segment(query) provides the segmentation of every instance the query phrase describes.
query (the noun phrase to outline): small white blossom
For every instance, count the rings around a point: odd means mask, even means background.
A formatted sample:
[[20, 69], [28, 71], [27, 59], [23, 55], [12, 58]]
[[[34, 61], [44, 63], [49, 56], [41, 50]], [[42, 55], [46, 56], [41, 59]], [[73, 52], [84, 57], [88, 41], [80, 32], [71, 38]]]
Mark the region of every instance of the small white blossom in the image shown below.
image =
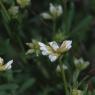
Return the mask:
[[71, 48], [72, 41], [66, 40], [68, 41], [63, 41], [62, 45], [59, 47], [57, 43], [55, 41], [49, 42], [49, 45], [45, 45], [44, 43], [40, 42], [38, 43], [40, 47], [40, 49], [42, 53], [42, 55], [47, 55], [49, 58], [51, 62], [53, 62], [58, 59], [59, 56], [63, 53], [67, 51]]
[[60, 5], [55, 5], [55, 6], [51, 3], [50, 2], [49, 13], [44, 12], [44, 13], [41, 14], [41, 16], [45, 19], [55, 19], [60, 16], [63, 12], [62, 6]]
[[53, 17], [57, 16], [56, 17], [60, 16], [63, 12], [62, 7], [61, 5], [55, 6], [51, 3], [50, 4], [50, 10], [49, 8], [51, 15], [55, 16]]
[[4, 61], [0, 56], [0, 71], [3, 71], [11, 69], [12, 67], [13, 60], [8, 61], [5, 65], [4, 62]]
[[85, 69], [90, 63], [87, 61], [86, 62], [81, 58], [79, 59], [74, 59], [74, 62], [76, 69], [81, 70]]

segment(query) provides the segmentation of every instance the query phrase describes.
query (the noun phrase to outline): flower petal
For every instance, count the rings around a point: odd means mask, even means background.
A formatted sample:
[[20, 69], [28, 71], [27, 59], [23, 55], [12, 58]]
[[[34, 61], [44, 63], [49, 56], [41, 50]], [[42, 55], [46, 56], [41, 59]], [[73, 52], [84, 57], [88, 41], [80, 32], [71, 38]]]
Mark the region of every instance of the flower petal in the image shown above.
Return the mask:
[[11, 69], [12, 66], [11, 65], [13, 62], [13, 60], [10, 60], [9, 62], [5, 64], [5, 71], [7, 68], [7, 70]]
[[62, 6], [60, 5], [58, 6], [57, 7], [57, 16], [59, 16], [63, 13]]
[[45, 46], [45, 44], [41, 42], [39, 42], [37, 43], [41, 46]]
[[41, 16], [45, 19], [51, 19], [52, 18], [50, 14], [46, 13], [42, 13]]
[[26, 56], [27, 54], [31, 54], [35, 51], [32, 49], [30, 49], [26, 52]]
[[59, 47], [58, 44], [54, 41], [50, 42], [49, 41], [49, 45], [56, 51]]
[[44, 44], [40, 42], [38, 43], [40, 46], [40, 50], [42, 51], [42, 55], [48, 55], [49, 51], [48, 50], [47, 45]]
[[50, 12], [52, 15], [56, 15], [56, 13], [57, 11], [55, 6], [51, 3], [50, 4], [50, 9], [49, 7]]
[[0, 57], [0, 65], [3, 65], [4, 61], [3, 58]]
[[51, 62], [53, 62], [57, 60], [58, 56], [51, 54], [50, 56], [49, 54], [49, 58]]
[[42, 53], [42, 55], [48, 55], [48, 51], [43, 50]]
[[65, 40], [67, 41], [63, 41], [62, 45], [60, 47], [61, 52], [64, 52], [69, 50], [72, 46], [71, 47], [72, 41], [70, 40]]

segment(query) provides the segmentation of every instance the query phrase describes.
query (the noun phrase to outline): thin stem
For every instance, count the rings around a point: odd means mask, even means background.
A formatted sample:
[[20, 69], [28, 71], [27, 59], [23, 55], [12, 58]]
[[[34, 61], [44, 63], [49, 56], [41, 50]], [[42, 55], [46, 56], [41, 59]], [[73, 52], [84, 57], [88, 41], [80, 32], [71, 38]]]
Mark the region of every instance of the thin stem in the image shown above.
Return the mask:
[[59, 63], [60, 66], [62, 77], [64, 84], [65, 91], [66, 95], [68, 95], [68, 90], [66, 78], [65, 74], [64, 69], [61, 63], [61, 57], [60, 60], [60, 65]]
[[87, 79], [91, 76], [88, 75], [82, 79], [80, 83], [79, 81], [78, 87]]
[[76, 70], [73, 76], [73, 88], [78, 88], [78, 77], [80, 72], [77, 70]]
[[61, 0], [62, 4], [64, 8], [64, 12], [67, 12], [67, 0]]
[[54, 17], [53, 22], [53, 33], [57, 32], [56, 31], [56, 21]]
[[10, 38], [12, 38], [11, 34], [11, 30], [9, 26], [5, 21], [4, 24], [4, 25], [6, 29], [7, 33]]
[[68, 29], [67, 24], [67, 0], [61, 0], [64, 10], [64, 15], [63, 16], [64, 18], [62, 22], [64, 23], [64, 27], [63, 25], [64, 29], [64, 32], [68, 32], [67, 29]]

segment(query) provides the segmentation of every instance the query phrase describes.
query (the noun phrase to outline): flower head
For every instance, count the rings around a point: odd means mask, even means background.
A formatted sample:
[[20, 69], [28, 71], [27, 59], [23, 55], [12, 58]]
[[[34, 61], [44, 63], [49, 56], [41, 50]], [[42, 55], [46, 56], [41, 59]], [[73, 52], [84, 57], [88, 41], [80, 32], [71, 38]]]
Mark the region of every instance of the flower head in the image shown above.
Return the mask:
[[4, 62], [4, 61], [0, 56], [0, 71], [3, 71], [11, 69], [12, 66], [11, 65], [13, 62], [13, 60], [8, 61], [5, 65]]
[[81, 58], [79, 59], [74, 59], [74, 62], [76, 69], [81, 70], [85, 69], [89, 64], [89, 62], [87, 60], [86, 62]]
[[55, 6], [51, 3], [50, 2], [49, 13], [44, 12], [44, 13], [41, 14], [41, 16], [45, 19], [55, 19], [60, 16], [63, 12], [62, 7], [61, 5], [57, 5]]
[[68, 41], [70, 40], [66, 41], [63, 41], [62, 45], [59, 47], [59, 45], [54, 41], [48, 43], [50, 44], [46, 45], [43, 43], [39, 42], [40, 49], [42, 53], [42, 55], [47, 55], [52, 63], [53, 62], [56, 60], [57, 60], [58, 57], [63, 53], [67, 51], [71, 48], [72, 41]]
[[59, 16], [63, 13], [62, 6], [61, 5], [55, 6], [51, 3], [50, 4], [50, 9], [49, 7], [50, 13], [53, 17], [54, 16], [58, 17]]

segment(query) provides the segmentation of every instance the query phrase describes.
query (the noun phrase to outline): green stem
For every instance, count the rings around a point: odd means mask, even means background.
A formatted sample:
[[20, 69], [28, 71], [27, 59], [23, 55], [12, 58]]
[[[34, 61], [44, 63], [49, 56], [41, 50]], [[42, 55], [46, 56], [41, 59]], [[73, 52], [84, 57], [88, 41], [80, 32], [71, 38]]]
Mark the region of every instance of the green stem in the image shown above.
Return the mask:
[[4, 12], [8, 20], [10, 19], [10, 17], [6, 9], [1, 0], [0, 1], [0, 5]]
[[65, 18], [61, 21], [64, 23], [64, 27], [63, 25], [64, 29], [63, 28], [64, 32], [67, 32], [65, 33], [69, 32], [66, 30], [68, 29], [67, 24], [67, 18], [68, 20], [67, 15], [67, 11], [68, 13], [67, 8], [67, 0], [61, 0], [64, 10], [64, 13], [63, 18]]
[[73, 76], [73, 88], [76, 88], [77, 90], [78, 86], [78, 77], [80, 72], [77, 70], [76, 70]]
[[60, 59], [60, 65], [59, 63], [60, 67], [62, 76], [63, 83], [64, 81], [64, 86], [66, 95], [68, 95], [68, 90], [66, 78], [65, 74], [64, 69], [61, 63], [61, 57]]
[[87, 79], [91, 76], [88, 75], [82, 79], [80, 83], [79, 81], [78, 87]]
[[57, 32], [56, 31], [56, 21], [54, 17], [53, 22], [53, 33]]
[[23, 44], [19, 36], [17, 36], [17, 40], [19, 44], [19, 45], [23, 52], [25, 51], [24, 48]]
[[4, 24], [4, 25], [6, 29], [7, 33], [10, 38], [12, 38], [11, 34], [11, 30], [9, 26], [5, 21]]

